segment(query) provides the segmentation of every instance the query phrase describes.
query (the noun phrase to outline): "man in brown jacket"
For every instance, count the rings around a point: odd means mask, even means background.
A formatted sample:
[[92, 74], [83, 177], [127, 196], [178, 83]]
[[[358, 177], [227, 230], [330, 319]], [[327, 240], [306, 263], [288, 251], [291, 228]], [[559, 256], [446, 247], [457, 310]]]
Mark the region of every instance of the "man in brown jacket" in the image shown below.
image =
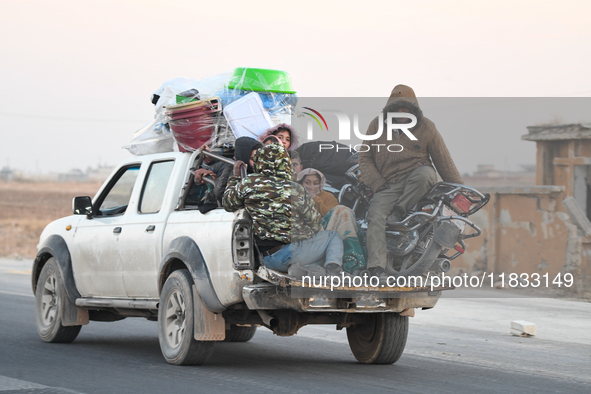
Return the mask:
[[[392, 226], [403, 219], [407, 213], [418, 201], [438, 180], [433, 164], [445, 182], [463, 183], [459, 173], [441, 136], [432, 121], [423, 116], [414, 92], [409, 86], [397, 85], [393, 90], [383, 111], [385, 121], [388, 113], [403, 112], [414, 114], [418, 123], [408, 131], [418, 140], [413, 140], [405, 133], [395, 129], [392, 135], [392, 140], [387, 140], [386, 124], [379, 138], [362, 142], [371, 147], [367, 152], [360, 152], [359, 163], [363, 182], [371, 188], [374, 193], [367, 216], [368, 221], [367, 244], [369, 256], [368, 267], [373, 275], [380, 276], [385, 274], [387, 254], [386, 247], [386, 224]], [[366, 136], [375, 135], [378, 131], [379, 116], [369, 124]], [[405, 123], [400, 119], [394, 119], [395, 124]], [[389, 149], [385, 148], [394, 144], [402, 145]]]

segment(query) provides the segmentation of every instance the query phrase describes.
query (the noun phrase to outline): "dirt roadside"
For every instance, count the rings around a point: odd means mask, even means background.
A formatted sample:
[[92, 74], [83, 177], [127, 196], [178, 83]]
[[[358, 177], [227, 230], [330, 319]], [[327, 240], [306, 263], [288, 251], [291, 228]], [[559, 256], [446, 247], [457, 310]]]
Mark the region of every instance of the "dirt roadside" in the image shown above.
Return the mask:
[[72, 199], [76, 196], [94, 196], [103, 183], [33, 182], [14, 182], [0, 181], [0, 257], [25, 258], [31, 258], [35, 256], [39, 237], [44, 227], [53, 220], [72, 214]]

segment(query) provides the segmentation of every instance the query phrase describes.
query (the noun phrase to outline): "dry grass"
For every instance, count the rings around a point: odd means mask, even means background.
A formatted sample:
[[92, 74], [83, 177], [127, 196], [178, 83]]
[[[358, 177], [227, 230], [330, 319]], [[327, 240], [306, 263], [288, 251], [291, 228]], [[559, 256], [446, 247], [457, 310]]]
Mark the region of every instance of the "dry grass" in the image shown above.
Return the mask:
[[73, 197], [85, 195], [94, 196], [100, 187], [101, 183], [56, 183], [10, 182], [0, 181], [0, 241], [0, 256], [23, 257], [34, 257], [39, 237], [44, 227], [50, 222], [61, 217], [72, 215], [71, 206]]

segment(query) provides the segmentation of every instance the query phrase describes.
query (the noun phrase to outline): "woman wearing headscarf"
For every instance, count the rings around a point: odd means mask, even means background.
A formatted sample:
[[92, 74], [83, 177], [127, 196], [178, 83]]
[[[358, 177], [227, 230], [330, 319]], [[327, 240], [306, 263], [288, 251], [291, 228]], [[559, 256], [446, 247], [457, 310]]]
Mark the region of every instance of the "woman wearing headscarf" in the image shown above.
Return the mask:
[[323, 190], [325, 179], [324, 173], [312, 168], [301, 170], [297, 177], [299, 183], [302, 184], [308, 193], [312, 197], [317, 209], [323, 217], [322, 224], [325, 230], [333, 230], [338, 232], [342, 239], [344, 247], [343, 264], [343, 269], [351, 273], [356, 270], [366, 268], [366, 260], [365, 239], [359, 240], [363, 237], [363, 233], [359, 231], [354, 213], [350, 208], [339, 204], [337, 199], [330, 193]]

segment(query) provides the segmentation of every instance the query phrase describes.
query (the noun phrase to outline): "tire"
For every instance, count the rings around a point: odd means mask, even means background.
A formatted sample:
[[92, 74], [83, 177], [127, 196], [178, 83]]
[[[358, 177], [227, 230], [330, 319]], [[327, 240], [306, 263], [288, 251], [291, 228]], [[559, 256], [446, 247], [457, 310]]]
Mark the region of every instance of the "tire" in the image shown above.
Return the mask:
[[424, 239], [428, 239], [428, 246], [423, 250], [419, 250], [419, 246], [412, 252], [403, 258], [410, 260], [408, 264], [404, 269], [394, 269], [394, 257], [389, 252], [385, 271], [388, 275], [397, 277], [402, 276], [419, 276], [424, 274], [436, 260], [443, 248], [441, 245], [434, 241], [432, 235], [428, 238], [422, 238]]
[[37, 330], [43, 341], [51, 343], [70, 343], [74, 341], [81, 330], [81, 326], [63, 326], [61, 322], [62, 315], [66, 307], [66, 302], [69, 302], [62, 277], [55, 258], [50, 258], [45, 264], [42, 269], [37, 283], [35, 296], [36, 300], [35, 305], [35, 317]]
[[247, 342], [251, 340], [256, 333], [257, 327], [255, 326], [247, 327], [243, 327], [234, 325], [230, 325], [230, 329], [226, 329], [224, 342]]
[[393, 364], [400, 358], [404, 350], [407, 338], [409, 321], [407, 316], [401, 316], [397, 313], [376, 313], [367, 315], [366, 323], [347, 328], [347, 336], [351, 351], [357, 360], [362, 363], [371, 364]]
[[168, 278], [161, 293], [158, 315], [159, 341], [162, 354], [168, 363], [176, 365], [200, 365], [207, 361], [213, 352], [215, 341], [198, 341], [194, 339], [194, 305], [192, 289], [193, 281], [187, 269], [175, 270]]

